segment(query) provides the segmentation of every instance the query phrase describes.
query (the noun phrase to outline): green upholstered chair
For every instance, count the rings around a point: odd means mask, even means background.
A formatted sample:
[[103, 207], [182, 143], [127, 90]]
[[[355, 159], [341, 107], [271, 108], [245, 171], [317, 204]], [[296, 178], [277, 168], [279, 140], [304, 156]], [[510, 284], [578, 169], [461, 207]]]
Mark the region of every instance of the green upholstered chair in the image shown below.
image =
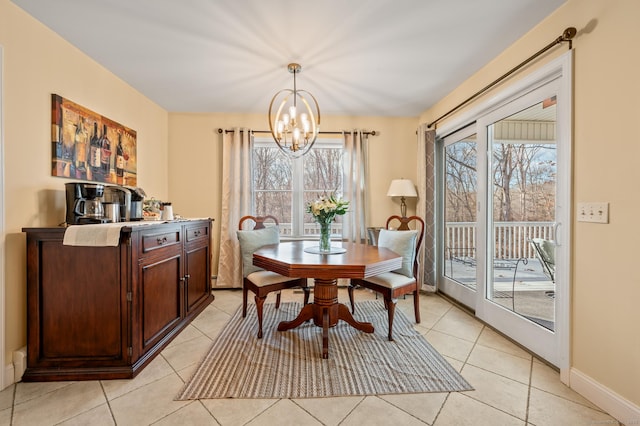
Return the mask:
[[[353, 290], [357, 287], [365, 287], [383, 295], [384, 305], [388, 312], [388, 339], [392, 341], [393, 320], [397, 298], [412, 293], [414, 300], [415, 323], [420, 323], [419, 300], [418, 259], [418, 255], [423, 238], [425, 224], [422, 218], [417, 216], [403, 217], [395, 215], [388, 218], [384, 229], [380, 230], [377, 243], [378, 247], [385, 247], [401, 255], [403, 259], [401, 268], [364, 279], [352, 279], [348, 288], [348, 292], [352, 310], [355, 314], [354, 294]], [[401, 224], [392, 231], [391, 226], [397, 222]], [[416, 229], [410, 229], [412, 225]]]
[[246, 318], [248, 297], [248, 291], [254, 292], [258, 321], [258, 339], [263, 337], [263, 306], [268, 294], [272, 292], [277, 292], [276, 301], [276, 309], [280, 307], [281, 295], [281, 290], [290, 288], [301, 287], [304, 292], [304, 304], [308, 304], [310, 292], [305, 278], [291, 278], [269, 271], [264, 270], [253, 265], [253, 253], [262, 246], [279, 243], [279, 231], [277, 218], [270, 216], [245, 216], [240, 219], [237, 234], [239, 240], [242, 257], [243, 295], [242, 315]]

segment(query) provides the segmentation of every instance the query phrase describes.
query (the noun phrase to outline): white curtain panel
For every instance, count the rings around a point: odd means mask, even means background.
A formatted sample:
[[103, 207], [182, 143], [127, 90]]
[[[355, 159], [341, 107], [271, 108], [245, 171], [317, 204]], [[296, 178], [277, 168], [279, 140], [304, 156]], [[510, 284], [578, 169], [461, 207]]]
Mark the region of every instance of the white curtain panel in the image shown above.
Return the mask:
[[220, 222], [221, 226], [220, 233], [220, 249], [217, 280], [214, 287], [223, 288], [243, 288], [241, 269], [242, 260], [236, 233], [241, 216], [249, 215], [252, 211], [251, 200], [252, 171], [251, 162], [251, 152], [253, 141], [253, 134], [247, 129], [234, 128], [233, 132], [223, 132], [222, 185], [222, 208]]
[[367, 148], [368, 142], [368, 135], [360, 131], [354, 131], [350, 132], [343, 132], [345, 147], [345, 154], [343, 163], [344, 171], [344, 191], [343, 198], [350, 201], [348, 213], [344, 216], [343, 229], [343, 239], [353, 242], [362, 243], [367, 243], [366, 222], [366, 213], [368, 210], [366, 203], [365, 192], [365, 184], [367, 176], [368, 152]]
[[436, 292], [436, 270], [435, 266], [436, 252], [435, 212], [436, 204], [435, 153], [435, 130], [429, 128], [425, 123], [418, 128], [418, 167], [417, 172], [418, 192], [417, 215], [423, 218], [425, 222], [425, 232], [422, 247], [419, 254], [420, 264], [418, 277], [422, 290]]

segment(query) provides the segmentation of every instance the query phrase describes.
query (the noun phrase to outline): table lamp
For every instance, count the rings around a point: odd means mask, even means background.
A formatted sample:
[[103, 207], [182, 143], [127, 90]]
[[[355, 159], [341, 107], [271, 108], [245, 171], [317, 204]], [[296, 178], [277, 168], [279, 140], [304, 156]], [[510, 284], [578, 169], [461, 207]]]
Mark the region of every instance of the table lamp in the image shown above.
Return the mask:
[[406, 218], [406, 203], [405, 201], [406, 197], [418, 197], [415, 187], [412, 181], [408, 179], [394, 179], [391, 183], [387, 192], [387, 196], [392, 197], [401, 197], [401, 216]]

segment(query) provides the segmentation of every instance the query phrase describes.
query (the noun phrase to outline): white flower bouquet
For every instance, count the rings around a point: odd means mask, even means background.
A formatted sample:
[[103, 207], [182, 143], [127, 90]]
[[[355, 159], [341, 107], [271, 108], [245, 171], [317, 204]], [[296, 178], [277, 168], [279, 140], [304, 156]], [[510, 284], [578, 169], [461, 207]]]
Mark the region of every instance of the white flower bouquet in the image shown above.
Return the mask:
[[330, 223], [334, 220], [336, 215], [343, 215], [348, 211], [349, 201], [345, 201], [333, 194], [327, 197], [322, 197], [314, 201], [307, 204], [306, 212], [311, 213], [315, 220], [319, 223]]

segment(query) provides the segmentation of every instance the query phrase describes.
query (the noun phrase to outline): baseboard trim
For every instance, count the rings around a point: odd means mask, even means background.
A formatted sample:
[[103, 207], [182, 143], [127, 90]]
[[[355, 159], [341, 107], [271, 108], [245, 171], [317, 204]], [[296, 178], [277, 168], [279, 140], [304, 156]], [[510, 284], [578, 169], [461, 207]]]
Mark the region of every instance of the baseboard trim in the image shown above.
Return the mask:
[[12, 363], [5, 365], [4, 371], [3, 384], [2, 390], [10, 386], [15, 383], [14, 374], [14, 367]]
[[5, 388], [21, 381], [24, 373], [26, 369], [26, 362], [27, 350], [26, 346], [22, 348], [13, 352], [12, 357], [13, 358], [11, 363], [6, 365], [4, 369], [4, 373], [2, 387], [0, 390], [5, 389]]
[[571, 388], [580, 394], [615, 418], [620, 422], [627, 425], [640, 424], [640, 407], [629, 401], [605, 386], [599, 383], [590, 377], [576, 369], [572, 368], [570, 374], [570, 382]]
[[26, 346], [13, 352], [14, 379], [14, 383], [20, 382], [25, 371], [27, 366], [26, 364], [27, 358], [27, 350]]

